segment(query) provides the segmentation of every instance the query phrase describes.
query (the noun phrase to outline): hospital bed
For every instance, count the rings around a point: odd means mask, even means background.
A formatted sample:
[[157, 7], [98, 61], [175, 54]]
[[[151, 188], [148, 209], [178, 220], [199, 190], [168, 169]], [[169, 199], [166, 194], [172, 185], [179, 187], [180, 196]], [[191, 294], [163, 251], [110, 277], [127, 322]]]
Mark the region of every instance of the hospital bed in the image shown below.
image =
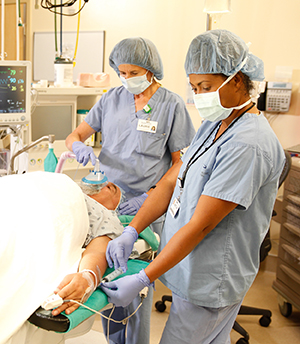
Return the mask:
[[[95, 314], [94, 312], [81, 306], [75, 311], [68, 315], [63, 312], [57, 316], [52, 316], [51, 311], [47, 311], [40, 307], [29, 317], [28, 321], [32, 324], [42, 329], [49, 331], [54, 331], [60, 333], [67, 333], [74, 329]], [[139, 236], [138, 242], [139, 252], [141, 256], [145, 256], [145, 253], [151, 251], [152, 253], [157, 251], [159, 243], [158, 237], [152, 231], [148, 226]], [[108, 302], [106, 294], [98, 287], [84, 305], [98, 312], [113, 307]], [[128, 262], [128, 270], [123, 274], [117, 277], [116, 279], [137, 273], [142, 269], [143, 269], [150, 263], [146, 261], [137, 259], [130, 259]], [[133, 216], [122, 215], [119, 218], [124, 227], [129, 224]], [[108, 267], [104, 275], [105, 276], [114, 270]]]

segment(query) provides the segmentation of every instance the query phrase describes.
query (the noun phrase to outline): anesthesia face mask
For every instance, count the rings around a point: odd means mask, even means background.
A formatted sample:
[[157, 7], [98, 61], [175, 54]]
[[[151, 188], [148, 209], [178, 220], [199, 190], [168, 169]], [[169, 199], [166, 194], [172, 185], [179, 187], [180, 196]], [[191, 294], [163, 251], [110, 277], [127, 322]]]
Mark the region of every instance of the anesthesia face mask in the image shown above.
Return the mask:
[[152, 83], [153, 81], [153, 75], [150, 83], [147, 78], [147, 76], [148, 70], [144, 75], [140, 76], [132, 77], [127, 79], [122, 76], [120, 76], [120, 79], [124, 87], [131, 93], [136, 95], [141, 93], [147, 89]]

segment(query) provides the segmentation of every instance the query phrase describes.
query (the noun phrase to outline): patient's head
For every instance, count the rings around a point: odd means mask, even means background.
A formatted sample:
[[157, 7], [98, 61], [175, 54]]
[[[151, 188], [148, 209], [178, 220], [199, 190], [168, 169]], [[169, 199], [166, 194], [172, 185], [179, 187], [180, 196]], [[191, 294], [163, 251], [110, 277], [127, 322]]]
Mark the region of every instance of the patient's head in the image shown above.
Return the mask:
[[81, 188], [83, 192], [110, 210], [114, 210], [117, 208], [123, 197], [123, 193], [119, 187], [115, 184], [110, 182], [108, 182], [104, 187], [99, 185], [80, 185]]

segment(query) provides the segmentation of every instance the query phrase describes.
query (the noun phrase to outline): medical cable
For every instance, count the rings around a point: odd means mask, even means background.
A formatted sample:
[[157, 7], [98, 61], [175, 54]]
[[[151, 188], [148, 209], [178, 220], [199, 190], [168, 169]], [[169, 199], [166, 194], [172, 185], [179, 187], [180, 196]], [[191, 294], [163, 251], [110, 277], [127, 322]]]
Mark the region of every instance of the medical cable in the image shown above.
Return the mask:
[[[116, 323], [121, 323], [125, 324], [126, 321], [136, 313], [141, 306], [144, 298], [145, 298], [145, 296], [141, 296], [141, 301], [137, 308], [135, 309], [133, 313], [121, 320], [116, 320], [112, 318], [107, 317], [100, 312], [97, 311], [89, 307], [78, 301], [70, 299], [66, 300], [62, 300], [65, 302], [72, 302], [78, 304], [78, 305], [83, 307], [99, 315], [108, 320], [111, 320]], [[116, 306], [113, 306], [113, 311], [115, 307]]]
[[[70, 0], [60, 4], [56, 4], [56, 0], [54, 4], [51, 1], [47, 0], [41, 0], [41, 7], [48, 10], [53, 13], [56, 14], [58, 14], [62, 16], [74, 16], [80, 13], [85, 6], [86, 4], [89, 0], [84, 0], [84, 2], [82, 6], [81, 7], [80, 6], [78, 11], [72, 14], [63, 13], [62, 11], [65, 7], [67, 8], [73, 5], [78, 1], [76, 0]], [[61, 8], [61, 10], [59, 13], [58, 9]]]
[[[77, 29], [76, 39], [75, 48], [73, 59], [73, 67], [75, 67], [76, 63], [76, 59], [78, 47], [79, 37], [79, 31], [80, 25], [81, 13], [79, 12], [78, 14]], [[79, 9], [81, 6], [81, 0], [79, 0]]]
[[101, 313], [87, 306], [82, 303], [75, 300], [62, 300], [65, 302], [72, 302], [77, 304], [93, 312], [94, 313], [99, 315], [107, 320], [108, 320], [107, 333], [107, 338], [109, 342], [109, 322], [112, 321], [116, 323], [121, 323], [125, 325], [127, 331], [127, 327], [128, 321], [138, 310], [141, 306], [143, 302], [143, 299], [147, 296], [141, 296], [141, 301], [137, 308], [135, 309], [133, 313], [121, 320], [116, 320], [111, 317], [115, 309], [115, 306], [112, 307], [112, 311], [110, 313], [108, 317]]
[[78, 163], [77, 168], [75, 171], [75, 173], [73, 178], [74, 182], [77, 175], [78, 169], [79, 171], [80, 163]]
[[[54, 30], [55, 44], [55, 48], [56, 56], [58, 56], [58, 45], [57, 40], [58, 42], [57, 37], [57, 15], [55, 12], [54, 19]], [[56, 0], [54, 0], [55, 6], [56, 4]]]
[[19, 25], [20, 11], [19, 3], [20, 1], [18, 0], [16, 4], [16, 43], [16, 61], [19, 61], [20, 59], [20, 52], [19, 45], [20, 39], [19, 30], [18, 23]]
[[4, 60], [5, 54], [5, 50], [4, 52], [5, 46], [4, 48], [4, 43], [5, 35], [4, 37], [5, 21], [5, 0], [2, 0], [1, 5], [1, 60]]
[[[61, 13], [60, 22], [60, 56], [62, 56], [63, 48], [63, 33], [62, 35], [63, 29], [63, 19], [62, 12], [63, 14], [63, 9], [61, 6], [61, 11], [60, 15]], [[62, 4], [62, 0], [61, 0], [61, 4]]]
[[220, 126], [220, 123], [217, 124], [209, 134], [200, 146], [195, 152], [189, 160], [184, 171], [183, 172], [182, 177], [178, 177], [179, 184], [181, 191], [183, 190], [186, 177], [186, 175], [191, 166], [203, 155], [233, 126], [242, 116], [255, 106], [254, 102], [250, 107], [245, 110], [242, 114], [233, 120], [222, 134], [217, 138], [197, 156], [197, 155], [211, 136], [217, 127]]

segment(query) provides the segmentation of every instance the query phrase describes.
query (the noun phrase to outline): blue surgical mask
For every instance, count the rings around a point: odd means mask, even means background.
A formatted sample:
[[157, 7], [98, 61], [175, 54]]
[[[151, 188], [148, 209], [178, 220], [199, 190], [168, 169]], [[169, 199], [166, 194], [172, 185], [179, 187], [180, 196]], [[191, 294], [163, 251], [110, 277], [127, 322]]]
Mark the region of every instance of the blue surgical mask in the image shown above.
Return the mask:
[[223, 107], [220, 100], [220, 96], [219, 92], [220, 88], [229, 82], [236, 74], [236, 73], [225, 80], [225, 81], [216, 91], [212, 92], [198, 94], [194, 94], [194, 102], [197, 109], [202, 119], [206, 119], [212, 122], [223, 120], [229, 117], [233, 110], [239, 110], [248, 104], [251, 103], [251, 99], [240, 105], [236, 107], [227, 108]]
[[153, 81], [153, 77], [150, 83], [147, 78], [147, 76], [148, 70], [144, 75], [130, 78], [127, 79], [122, 76], [120, 76], [120, 80], [121, 80], [124, 87], [130, 92], [136, 95], [141, 93], [147, 89], [152, 83]]

